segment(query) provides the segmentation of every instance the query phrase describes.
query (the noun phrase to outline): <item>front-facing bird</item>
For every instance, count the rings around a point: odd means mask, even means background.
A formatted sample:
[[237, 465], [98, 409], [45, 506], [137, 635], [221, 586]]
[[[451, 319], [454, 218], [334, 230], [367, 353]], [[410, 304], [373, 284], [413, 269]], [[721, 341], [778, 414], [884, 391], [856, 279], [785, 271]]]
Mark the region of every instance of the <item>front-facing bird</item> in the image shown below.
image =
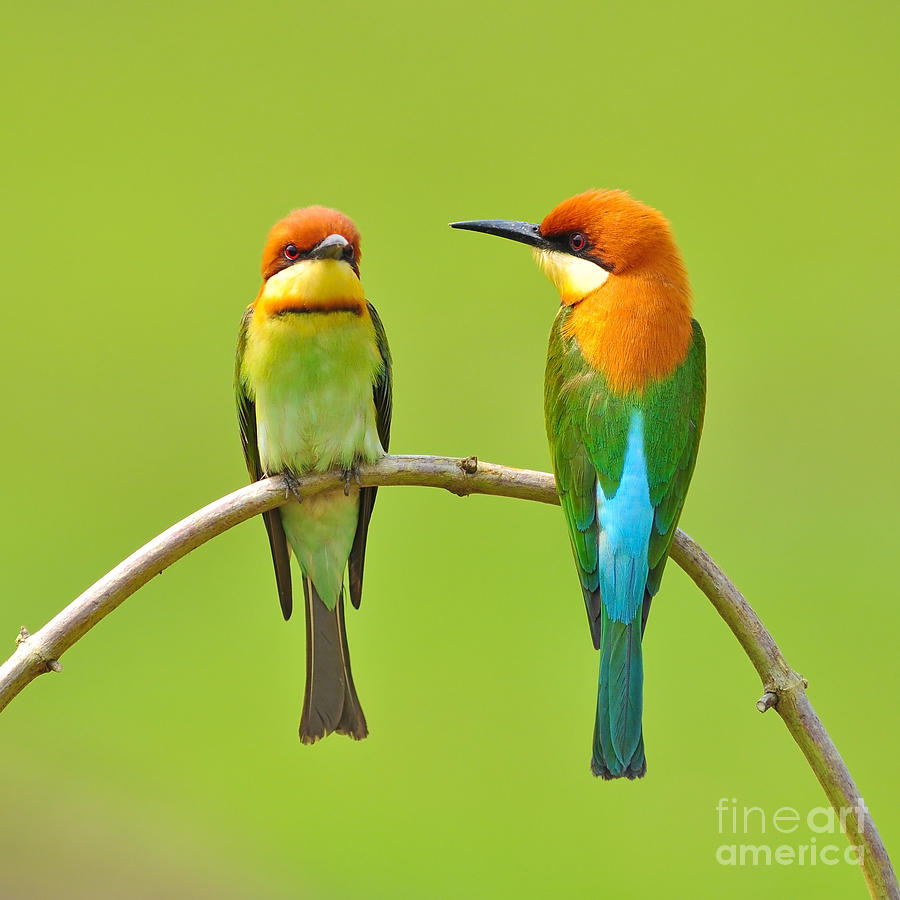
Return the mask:
[[497, 235], [531, 245], [538, 262], [559, 290], [562, 305], [551, 330], [545, 381], [545, 419], [559, 495], [568, 527], [595, 647], [600, 650], [600, 675], [592, 760], [593, 773], [604, 778], [641, 777], [646, 771], [642, 726], [642, 637], [652, 598], [657, 592], [696, 459], [705, 404], [705, 344], [699, 324], [692, 318], [690, 288], [681, 258], [664, 216], [622, 192], [597, 190], [572, 197], [555, 208], [540, 225], [507, 221], [455, 222], [454, 227]]
[[300, 726], [300, 739], [308, 744], [335, 731], [359, 740], [367, 736], [367, 725], [352, 679], [344, 620], [344, 574], [349, 565], [349, 595], [355, 608], [360, 604], [367, 532], [377, 489], [359, 487], [352, 478], [358, 464], [381, 458], [388, 449], [391, 412], [391, 361], [384, 329], [373, 306], [366, 301], [359, 277], [359, 233], [351, 220], [333, 209], [314, 207], [296, 210], [272, 228], [262, 256], [263, 287], [241, 320], [234, 381], [246, 465], [253, 480], [282, 472], [292, 485], [300, 474], [338, 469], [345, 474], [345, 488], [310, 496], [264, 514], [283, 616], [288, 620], [292, 609], [290, 554], [293, 550], [302, 572], [306, 619], [306, 686]]

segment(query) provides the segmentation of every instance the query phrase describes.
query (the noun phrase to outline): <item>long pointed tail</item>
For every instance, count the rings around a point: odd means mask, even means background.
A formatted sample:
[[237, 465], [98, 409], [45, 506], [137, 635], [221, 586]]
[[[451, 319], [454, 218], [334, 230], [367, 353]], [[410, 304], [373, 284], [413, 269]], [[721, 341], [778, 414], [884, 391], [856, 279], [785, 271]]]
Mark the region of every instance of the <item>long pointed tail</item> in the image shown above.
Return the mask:
[[344, 619], [344, 599], [342, 591], [333, 610], [328, 610], [309, 579], [303, 576], [306, 618], [306, 685], [299, 732], [301, 742], [310, 744], [335, 731], [357, 740], [365, 738], [368, 733], [366, 721], [353, 682]]
[[642, 629], [640, 612], [630, 625], [610, 620], [604, 606], [602, 610], [601, 637], [601, 654], [596, 723], [593, 742], [592, 770], [594, 774], [605, 779], [624, 777], [631, 779], [641, 777], [647, 772], [642, 733], [642, 702], [643, 672], [641, 648]]

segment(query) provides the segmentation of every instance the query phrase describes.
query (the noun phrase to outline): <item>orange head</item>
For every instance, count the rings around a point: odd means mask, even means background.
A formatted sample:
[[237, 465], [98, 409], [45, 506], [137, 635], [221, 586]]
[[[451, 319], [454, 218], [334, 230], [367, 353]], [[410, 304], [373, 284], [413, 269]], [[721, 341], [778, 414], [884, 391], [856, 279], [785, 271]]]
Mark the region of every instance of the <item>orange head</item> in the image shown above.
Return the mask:
[[587, 361], [606, 375], [615, 390], [642, 390], [649, 380], [666, 376], [685, 358], [692, 336], [690, 288], [682, 261], [668, 223], [661, 213], [616, 190], [592, 190], [567, 199], [550, 212], [540, 225], [515, 221], [472, 221], [453, 223], [453, 227], [505, 237], [532, 246], [538, 262], [559, 291], [563, 305], [573, 308], [563, 327], [566, 334], [576, 338]]
[[347, 262], [359, 275], [360, 237], [359, 232], [352, 220], [337, 210], [319, 206], [312, 206], [295, 210], [271, 228], [262, 256], [262, 273], [264, 280], [301, 260], [330, 258]]
[[271, 229], [262, 256], [263, 285], [256, 302], [257, 312], [263, 316], [282, 316], [289, 313], [317, 313], [350, 312], [362, 316], [366, 303], [359, 277], [360, 235], [353, 222], [337, 210], [314, 206], [293, 211]]
[[[671, 282], [672, 287], [687, 290], [687, 277], [668, 223], [660, 212], [633, 199], [623, 190], [591, 190], [564, 201], [548, 214], [541, 224], [540, 231], [565, 254], [592, 262], [612, 275], [638, 274]], [[580, 297], [565, 298], [570, 302], [576, 302]]]
[[637, 275], [669, 282], [674, 289], [688, 292], [687, 277], [667, 221], [659, 212], [633, 199], [623, 190], [591, 190], [563, 201], [546, 216], [540, 225], [513, 221], [473, 221], [452, 223], [452, 227], [492, 234], [525, 243], [533, 247], [539, 263], [556, 285], [565, 304], [573, 305], [603, 286], [611, 276]]

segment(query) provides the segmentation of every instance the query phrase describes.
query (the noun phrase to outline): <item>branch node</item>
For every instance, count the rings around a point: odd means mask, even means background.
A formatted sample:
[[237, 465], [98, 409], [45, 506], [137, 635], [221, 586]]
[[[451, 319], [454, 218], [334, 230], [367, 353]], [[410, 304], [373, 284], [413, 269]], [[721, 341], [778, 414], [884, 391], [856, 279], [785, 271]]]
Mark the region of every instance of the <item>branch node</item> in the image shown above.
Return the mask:
[[58, 660], [54, 659], [46, 660], [46, 666], [48, 671], [57, 673], [62, 671], [62, 667]]
[[478, 461], [477, 457], [473, 455], [459, 461], [458, 465], [461, 470], [467, 474], [475, 474], [478, 469]]
[[778, 702], [778, 694], [773, 691], [769, 691], [767, 690], [757, 702], [756, 706], [760, 713], [764, 713], [769, 709], [776, 706]]
[[17, 646], [21, 644], [30, 637], [30, 633], [25, 626], [22, 626], [16, 638], [15, 642]]

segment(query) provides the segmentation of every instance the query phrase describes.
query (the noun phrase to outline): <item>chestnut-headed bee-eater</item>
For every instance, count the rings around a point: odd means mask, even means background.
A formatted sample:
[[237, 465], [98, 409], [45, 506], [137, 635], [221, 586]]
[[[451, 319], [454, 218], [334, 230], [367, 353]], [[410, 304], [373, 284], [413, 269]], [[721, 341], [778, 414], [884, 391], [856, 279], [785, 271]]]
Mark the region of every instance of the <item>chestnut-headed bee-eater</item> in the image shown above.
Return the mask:
[[[358, 465], [382, 457], [388, 449], [392, 398], [391, 360], [385, 332], [375, 308], [366, 299], [359, 277], [360, 235], [354, 223], [339, 211], [316, 206], [294, 211], [271, 229], [262, 257], [263, 286], [241, 321], [235, 371], [235, 390], [245, 460], [252, 480], [283, 473], [299, 501], [264, 514], [282, 612], [286, 621], [292, 612], [291, 550], [302, 572], [306, 619], [306, 683], [299, 738], [309, 744], [334, 731], [359, 740], [367, 736], [367, 725], [352, 678], [344, 617], [344, 572], [349, 569], [349, 596], [355, 608], [360, 606], [367, 532], [376, 495], [375, 487], [360, 488], [354, 477]], [[301, 474], [338, 469], [344, 473], [344, 487], [301, 498], [295, 479]]]
[[551, 330], [545, 377], [545, 420], [556, 481], [580, 579], [595, 648], [600, 651], [600, 673], [591, 771], [602, 778], [641, 777], [646, 771], [642, 726], [643, 685], [642, 638], [653, 596], [657, 593], [697, 456], [705, 403], [705, 343], [699, 324], [693, 319], [687, 274], [665, 217], [620, 191], [593, 190], [563, 201], [539, 225], [513, 221], [473, 221], [454, 223], [453, 227], [500, 236], [532, 246], [538, 263], [560, 292], [561, 306]]

